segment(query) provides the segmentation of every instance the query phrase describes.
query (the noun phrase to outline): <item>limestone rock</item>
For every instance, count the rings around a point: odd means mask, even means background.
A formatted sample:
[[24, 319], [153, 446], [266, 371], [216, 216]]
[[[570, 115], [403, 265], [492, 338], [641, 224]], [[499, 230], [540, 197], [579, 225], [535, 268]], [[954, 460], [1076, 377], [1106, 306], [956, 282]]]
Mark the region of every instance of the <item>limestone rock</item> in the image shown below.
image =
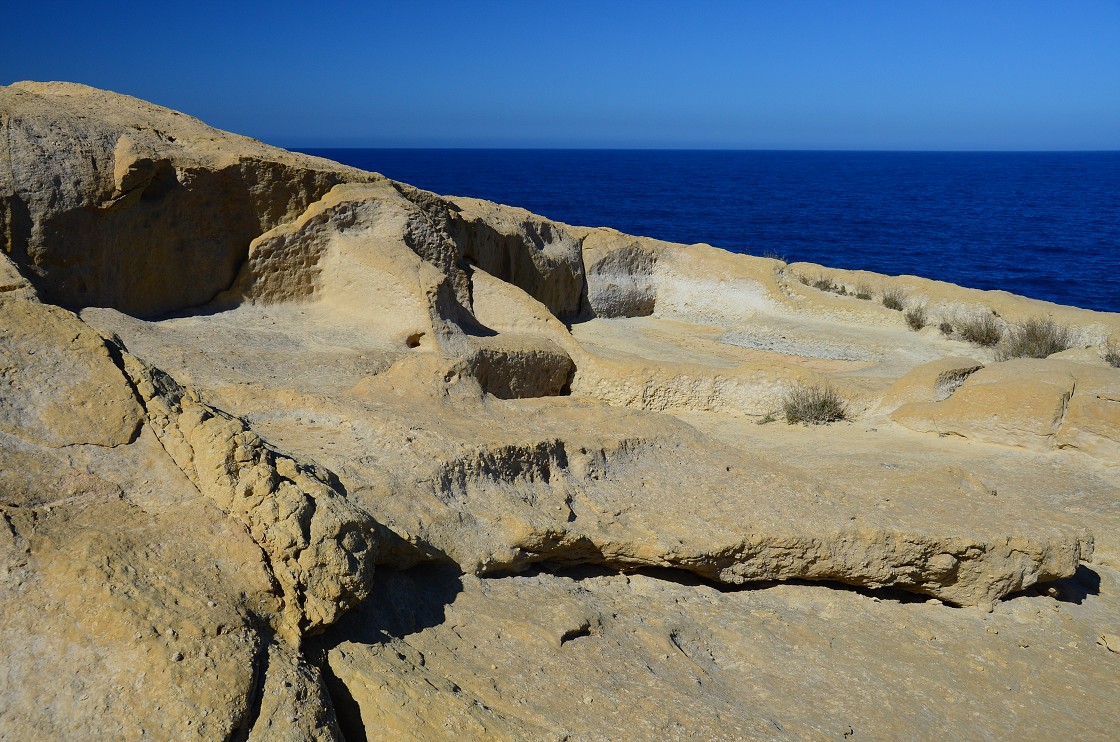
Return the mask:
[[584, 261], [587, 266], [587, 300], [589, 309], [595, 316], [608, 318], [646, 316], [652, 314], [656, 306], [657, 295], [653, 277], [655, 264], [660, 253], [654, 241], [632, 238], [627, 245], [625, 236], [610, 230], [593, 230], [584, 238]]
[[[457, 589], [425, 569], [402, 574], [379, 572], [377, 591], [393, 597], [344, 620], [338, 628], [377, 627], [394, 640], [339, 643], [330, 655], [346, 672], [338, 678], [352, 694], [354, 711], [375, 739], [383, 716], [406, 717], [414, 736], [429, 739], [473, 738], [479, 728], [445, 727], [449, 701], [477, 700], [476, 714], [510, 719], [534, 738], [663, 740], [667, 739], [890, 739], [923, 734], [935, 726], [966, 738], [1014, 736], [1042, 739], [1069, 734], [1104, 740], [1120, 718], [1110, 695], [1116, 690], [1115, 659], [1089, 627], [1110, 620], [1103, 600], [1115, 606], [1114, 582], [1104, 583], [1098, 599], [1035, 597], [1003, 603], [991, 614], [797, 584], [727, 592], [705, 584], [667, 580], [654, 573], [626, 576], [592, 571], [485, 579], [463, 577]], [[421, 661], [424, 665], [416, 674], [386, 670]], [[1044, 697], [1046, 714], [1029, 713]], [[433, 686], [460, 689], [451, 697]], [[1068, 584], [1071, 597], [1085, 588]], [[414, 701], [427, 693], [431, 706]]]
[[253, 237], [297, 215], [339, 182], [374, 179], [371, 175], [306, 156], [288, 153], [252, 140], [220, 132], [188, 116], [129, 97], [70, 83], [17, 83], [0, 90], [0, 141], [7, 143], [0, 157], [0, 220], [3, 250], [18, 264], [46, 300], [69, 306], [112, 306], [132, 313], [156, 314], [205, 303], [231, 283]]
[[573, 317], [580, 312], [584, 278], [584, 266], [581, 253], [581, 240], [567, 226], [543, 219], [524, 210], [472, 199], [458, 198], [451, 201], [449, 229], [464, 258], [487, 272], [520, 288], [546, 306], [555, 315], [562, 318]]
[[37, 296], [30, 282], [21, 274], [16, 266], [7, 255], [0, 251], [0, 296], [4, 299], [13, 299], [36, 300]]
[[572, 359], [551, 341], [533, 336], [519, 336], [504, 334], [493, 338], [485, 337], [477, 339], [478, 348], [467, 360], [471, 376], [475, 378], [485, 392], [502, 399], [553, 396], [561, 394], [568, 385], [574, 369]]
[[1062, 423], [1055, 437], [1057, 447], [1075, 449], [1095, 456], [1104, 461], [1120, 461], [1120, 375], [1115, 370], [1103, 368], [1095, 369], [1079, 366], [1074, 369], [1077, 383], [1066, 409]]
[[343, 742], [331, 702], [319, 672], [284, 643], [271, 643], [267, 649], [267, 663], [262, 669], [264, 679], [260, 686], [259, 710], [247, 738], [247, 742]]
[[1079, 448], [1089, 452], [1100, 452], [1106, 460], [1115, 451], [1120, 425], [1120, 382], [1115, 373], [1061, 360], [1018, 359], [987, 367], [969, 376], [950, 398], [933, 402], [915, 402], [902, 405], [891, 414], [892, 419], [914, 430], [959, 436], [1046, 451], [1055, 446]]
[[0, 302], [0, 430], [44, 445], [59, 446], [87, 443], [104, 446], [127, 444], [136, 434], [142, 418], [142, 410], [121, 370], [115, 365], [102, 338], [70, 313], [59, 308], [25, 300], [11, 299]]
[[[79, 470], [69, 469], [57, 453], [15, 443], [0, 437], [5, 474], [17, 463], [22, 484], [7, 477], [0, 481], [0, 607], [6, 627], [0, 639], [5, 671], [0, 674], [0, 732], [6, 739], [210, 739], [231, 737], [250, 723], [260, 649], [255, 613], [269, 581], [255, 560], [255, 547], [236, 529], [232, 529], [215, 509], [186, 504], [158, 517], [123, 499], [119, 487]], [[51, 477], [57, 477], [66, 489], [53, 489]], [[6, 452], [23, 451], [14, 463]]]
[[[956, 737], [1093, 738], [1117, 727], [1114, 650], [1120, 595], [1120, 375], [1098, 358], [1097, 347], [1120, 334], [1120, 317], [914, 278], [827, 269], [557, 223], [511, 206], [438, 195], [316, 158], [284, 152], [138, 100], [67, 83], [23, 83], [0, 89], [0, 614], [0, 737], [15, 739], [686, 739], [914, 738], [935, 728]], [[886, 290], [902, 290], [938, 323], [982, 311], [1009, 323], [1043, 315], [1071, 328], [1087, 347], [1042, 360], [1011, 361], [930, 328], [916, 333], [876, 299]], [[775, 422], [786, 392], [796, 384], [828, 384], [846, 399], [851, 419], [820, 427]]]
[[265, 555], [282, 592], [284, 621], [279, 630], [297, 647], [304, 632], [318, 630], [367, 597], [377, 546], [377, 524], [364, 512], [350, 504], [337, 487], [330, 472], [302, 464], [270, 448], [241, 421], [200, 402], [197, 395], [181, 388], [169, 377], [127, 355], [125, 366], [144, 401], [149, 420], [164, 447], [197, 488], [223, 511], [241, 521]]
[[891, 412], [905, 404], [914, 403], [929, 403], [940, 402], [951, 397], [970, 376], [984, 367], [968, 358], [942, 358], [917, 367], [897, 380], [884, 394], [880, 407], [881, 411]]
[[[390, 386], [364, 386], [361, 399], [315, 400], [325, 417], [346, 420], [328, 430], [297, 424], [274, 395], [246, 414], [254, 428], [302, 456], [316, 455], [336, 472], [354, 499], [407, 543], [421, 544], [431, 558], [450, 559], [472, 573], [500, 573], [539, 563], [674, 567], [730, 584], [769, 579], [807, 578], [871, 586], [896, 586], [968, 605], [987, 603], [1036, 582], [1072, 574], [1082, 555], [1090, 553], [1091, 538], [983, 499], [931, 506], [915, 494], [887, 512], [867, 508], [860, 497], [757, 457], [748, 458], [685, 425], [660, 416], [539, 400], [487, 401], [471, 394], [390, 400]], [[969, 514], [966, 528], [960, 525], [962, 508]], [[306, 409], [306, 398], [292, 409]]]

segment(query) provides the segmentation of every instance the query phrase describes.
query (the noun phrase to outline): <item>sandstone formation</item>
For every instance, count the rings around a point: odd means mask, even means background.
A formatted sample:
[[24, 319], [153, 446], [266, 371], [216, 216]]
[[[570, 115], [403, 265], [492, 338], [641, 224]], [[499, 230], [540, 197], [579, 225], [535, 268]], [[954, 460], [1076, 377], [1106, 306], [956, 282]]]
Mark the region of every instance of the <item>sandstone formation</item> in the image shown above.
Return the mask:
[[[70, 83], [15, 83], [0, 97], [0, 305], [0, 700], [2, 739], [893, 739], [931, 736], [1106, 739], [1120, 721], [1120, 529], [1120, 371], [1101, 360], [1099, 348], [1120, 336], [1120, 317], [914, 278], [832, 270], [552, 222], [514, 207], [431, 194], [377, 175], [269, 147], [142, 101]], [[1011, 359], [952, 330], [978, 315], [1003, 328], [1043, 315], [1074, 331], [1078, 346], [1044, 359]], [[824, 427], [782, 422], [785, 395], [798, 384], [827, 385], [847, 401], [848, 419]], [[915, 329], [878, 299], [891, 290], [923, 309], [930, 326]]]

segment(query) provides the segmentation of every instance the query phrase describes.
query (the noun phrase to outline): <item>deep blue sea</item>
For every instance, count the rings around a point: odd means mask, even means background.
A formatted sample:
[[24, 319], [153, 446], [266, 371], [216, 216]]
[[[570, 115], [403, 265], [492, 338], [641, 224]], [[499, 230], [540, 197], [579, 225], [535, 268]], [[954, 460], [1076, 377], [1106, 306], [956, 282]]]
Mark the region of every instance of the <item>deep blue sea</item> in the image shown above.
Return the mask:
[[706, 242], [732, 251], [890, 274], [913, 274], [982, 289], [1002, 289], [1045, 300], [1099, 310], [1120, 312], [1120, 153], [956, 153], [598, 150], [302, 149], [310, 153], [369, 170], [440, 194], [470, 196], [518, 206], [569, 224], [613, 227], [622, 231], [682, 243]]

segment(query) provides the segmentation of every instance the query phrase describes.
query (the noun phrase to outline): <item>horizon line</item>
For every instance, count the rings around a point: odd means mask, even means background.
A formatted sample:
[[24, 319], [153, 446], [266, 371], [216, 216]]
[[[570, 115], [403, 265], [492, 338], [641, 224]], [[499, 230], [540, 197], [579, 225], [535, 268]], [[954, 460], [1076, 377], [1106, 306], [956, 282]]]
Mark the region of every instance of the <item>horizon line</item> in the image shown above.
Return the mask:
[[709, 152], [838, 153], [989, 154], [1113, 154], [1120, 153], [1120, 148], [1106, 149], [922, 149], [901, 148], [897, 149], [837, 148], [785, 148], [741, 147], [652, 147], [630, 146], [584, 146], [576, 147], [554, 146], [401, 146], [317, 145], [275, 145], [290, 150], [427, 150], [528, 151], [597, 151], [674, 152]]

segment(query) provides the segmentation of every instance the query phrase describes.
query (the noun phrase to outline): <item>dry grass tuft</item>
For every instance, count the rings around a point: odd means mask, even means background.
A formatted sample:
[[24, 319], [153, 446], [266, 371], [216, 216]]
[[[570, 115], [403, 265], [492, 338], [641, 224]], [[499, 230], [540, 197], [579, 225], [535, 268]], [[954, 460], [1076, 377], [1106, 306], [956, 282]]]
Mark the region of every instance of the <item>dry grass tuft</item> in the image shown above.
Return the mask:
[[847, 403], [831, 386], [799, 384], [788, 392], [783, 400], [783, 408], [787, 423], [823, 424], [848, 419]]
[[997, 355], [1001, 361], [1016, 358], [1045, 358], [1053, 354], [1069, 349], [1075, 342], [1075, 334], [1070, 328], [1060, 325], [1049, 319], [1039, 318], [1031, 318], [1015, 324], [1010, 330]]
[[831, 279], [822, 276], [814, 280], [811, 285], [816, 289], [829, 292], [833, 292], [838, 290], [837, 286]]
[[905, 312], [904, 317], [910, 329], [917, 331], [923, 329], [927, 324], [927, 317], [924, 305], [919, 305]]
[[882, 298], [882, 305], [887, 308], [898, 311], [902, 311], [906, 308], [907, 298], [905, 292], [897, 288], [891, 288], [884, 291]]
[[982, 312], [957, 320], [957, 328], [962, 338], [967, 341], [985, 347], [990, 347], [999, 343], [1003, 336], [1003, 328], [995, 315], [989, 312]]

